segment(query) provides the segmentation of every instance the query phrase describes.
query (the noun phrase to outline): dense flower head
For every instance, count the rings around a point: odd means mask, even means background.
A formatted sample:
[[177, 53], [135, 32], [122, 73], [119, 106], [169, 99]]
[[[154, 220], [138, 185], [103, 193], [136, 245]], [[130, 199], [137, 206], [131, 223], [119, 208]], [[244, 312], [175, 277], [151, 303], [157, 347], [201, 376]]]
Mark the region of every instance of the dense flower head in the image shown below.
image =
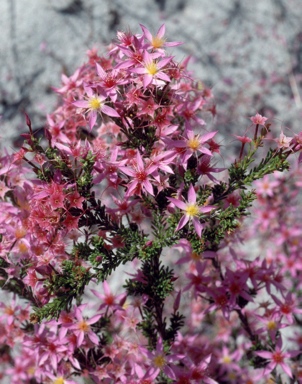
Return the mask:
[[[257, 113], [251, 118], [255, 131], [254, 138], [234, 135], [243, 145], [229, 169], [215, 166], [221, 148], [216, 139], [218, 131], [207, 128], [206, 122], [216, 114], [211, 90], [193, 78], [187, 69], [188, 59], [180, 63], [165, 50], [181, 43], [166, 41], [164, 24], [153, 34], [142, 24], [140, 33], [118, 32], [116, 41], [107, 48], [107, 54], [101, 57], [95, 49], [88, 51], [88, 60], [69, 77], [62, 75], [62, 86], [55, 89], [62, 99], [61, 105], [47, 117], [44, 139], [39, 140], [33, 135], [30, 118], [25, 116], [29, 130], [22, 148], [12, 156], [4, 155], [0, 162], [0, 286], [13, 293], [7, 302], [0, 302], [0, 376], [10, 375], [12, 383], [44, 383], [75, 384], [78, 376], [97, 383], [208, 383], [252, 383], [263, 379], [263, 383], [280, 368], [288, 376], [298, 380], [301, 352], [285, 350], [281, 344], [285, 338], [281, 330], [301, 324], [301, 227], [298, 215], [297, 189], [302, 186], [301, 171], [294, 167], [287, 183], [281, 172], [288, 168], [287, 158], [301, 151], [301, 133], [288, 138], [283, 132], [269, 141], [271, 147], [259, 162], [255, 154], [271, 130], [266, 117]], [[261, 255], [253, 255], [239, 247], [240, 242], [255, 238], [257, 234], [274, 240], [271, 248], [261, 247]], [[252, 203], [257, 197], [258, 203], [252, 223], [247, 230], [242, 231], [244, 217], [248, 215]], [[118, 268], [125, 265], [129, 268], [125, 279]], [[301, 341], [295, 341], [301, 351]]]

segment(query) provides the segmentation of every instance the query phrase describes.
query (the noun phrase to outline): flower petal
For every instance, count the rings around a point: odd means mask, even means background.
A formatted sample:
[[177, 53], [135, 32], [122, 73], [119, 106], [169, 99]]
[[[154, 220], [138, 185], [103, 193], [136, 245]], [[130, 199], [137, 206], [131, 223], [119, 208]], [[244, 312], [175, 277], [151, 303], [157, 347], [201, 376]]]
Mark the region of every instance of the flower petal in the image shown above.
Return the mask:
[[153, 196], [154, 196], [154, 193], [152, 185], [149, 180], [145, 180], [142, 184], [146, 191]]
[[176, 229], [174, 230], [176, 231], [180, 230], [182, 228], [187, 224], [189, 220], [189, 216], [185, 215], [180, 219], [180, 220]]
[[76, 101], [72, 103], [74, 105], [81, 108], [89, 108], [89, 104], [88, 101], [82, 100], [78, 100], [80, 101]]
[[168, 198], [168, 200], [172, 202], [176, 207], [180, 208], [180, 209], [185, 211], [187, 207], [187, 206], [188, 205], [183, 202], [177, 199], [173, 198]]
[[103, 105], [101, 108], [102, 113], [104, 113], [109, 116], [116, 117], [120, 117], [120, 116], [117, 111], [110, 107], [106, 105]]
[[201, 223], [198, 219], [198, 218], [195, 217], [192, 219], [193, 225], [198, 236], [201, 237], [201, 233], [204, 228], [205, 225]]
[[161, 39], [164, 35], [165, 33], [165, 24], [163, 24], [159, 29], [157, 33], [157, 37]]
[[97, 112], [95, 111], [91, 111], [89, 117], [89, 126], [91, 130], [92, 130], [92, 129], [94, 126], [96, 122], [97, 118]]
[[196, 193], [194, 188], [192, 184], [191, 184], [189, 189], [188, 192], [188, 202], [191, 203], [196, 203]]

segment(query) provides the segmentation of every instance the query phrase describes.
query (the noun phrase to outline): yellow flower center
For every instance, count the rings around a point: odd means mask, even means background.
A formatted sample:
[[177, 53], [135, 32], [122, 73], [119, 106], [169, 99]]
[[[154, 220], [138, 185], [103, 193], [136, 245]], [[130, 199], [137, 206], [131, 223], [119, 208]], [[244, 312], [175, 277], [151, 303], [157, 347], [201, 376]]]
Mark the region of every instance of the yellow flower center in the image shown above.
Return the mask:
[[27, 369], [27, 373], [31, 376], [33, 376], [35, 372], [35, 367], [30, 367]]
[[165, 41], [163, 38], [159, 38], [158, 36], [154, 36], [153, 38], [152, 36], [152, 41], [151, 43], [153, 47], [153, 48], [157, 49], [155, 48], [160, 48], [164, 45]]
[[15, 237], [19, 239], [25, 236], [27, 232], [25, 228], [21, 227], [17, 228], [16, 227], [15, 233]]
[[227, 364], [231, 363], [232, 360], [231, 359], [229, 356], [224, 356], [223, 359], [223, 363]]
[[20, 242], [18, 246], [19, 248], [20, 253], [26, 253], [28, 251], [28, 247], [24, 242]]
[[198, 260], [202, 259], [201, 255], [196, 252], [192, 252], [191, 257], [192, 260], [195, 261], [200, 261]]
[[188, 140], [188, 144], [187, 142], [188, 147], [194, 151], [198, 150], [198, 149], [200, 145], [199, 141], [197, 136], [196, 136], [193, 138]]
[[14, 314], [14, 310], [9, 306], [7, 306], [4, 311], [4, 313], [10, 316]]
[[84, 332], [88, 332], [90, 329], [89, 324], [87, 324], [87, 322], [83, 320], [84, 321], [82, 321], [78, 324], [78, 328], [82, 331]]
[[185, 210], [187, 215], [191, 217], [193, 217], [198, 216], [199, 212], [199, 207], [195, 204], [188, 204]]
[[275, 382], [273, 378], [268, 378], [266, 381], [267, 384], [275, 384]]
[[228, 378], [231, 380], [235, 380], [237, 378], [237, 374], [233, 372], [229, 372], [228, 374]]
[[151, 62], [146, 65], [146, 69], [149, 74], [153, 76], [154, 75], [158, 72], [158, 69], [156, 63], [153, 61]]
[[158, 368], [162, 369], [165, 365], [166, 363], [165, 356], [163, 355], [157, 355], [154, 359], [153, 361], [155, 366]]
[[89, 108], [93, 110], [98, 110], [101, 106], [101, 102], [99, 98], [95, 96], [94, 96], [90, 98], [88, 102], [89, 104]]
[[60, 377], [56, 378], [53, 382], [53, 384], [64, 384], [65, 382], [63, 378], [64, 377]]
[[276, 322], [272, 320], [268, 322], [267, 325], [267, 329], [270, 330], [275, 330], [276, 328]]

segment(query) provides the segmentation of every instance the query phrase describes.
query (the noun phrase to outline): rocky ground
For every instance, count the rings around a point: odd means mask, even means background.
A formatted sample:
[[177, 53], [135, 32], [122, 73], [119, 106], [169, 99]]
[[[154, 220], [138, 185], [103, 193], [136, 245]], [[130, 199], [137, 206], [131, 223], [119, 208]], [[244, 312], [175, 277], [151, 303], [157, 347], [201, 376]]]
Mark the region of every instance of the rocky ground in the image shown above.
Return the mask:
[[26, 130], [22, 111], [26, 110], [31, 117], [35, 129], [43, 128], [46, 114], [52, 111], [58, 100], [51, 87], [60, 85], [60, 74], [72, 75], [78, 65], [86, 61], [85, 52], [96, 45], [101, 52], [115, 35], [117, 30], [130, 30], [137, 33], [141, 32], [139, 22], [155, 32], [162, 23], [166, 24], [168, 40], [184, 41], [183, 45], [172, 50], [179, 59], [192, 55], [191, 66], [197, 77], [213, 88], [216, 99], [218, 113], [215, 124], [225, 139], [230, 142], [230, 134], [243, 132], [250, 126], [248, 117], [258, 112], [265, 114], [273, 119], [277, 130], [296, 130], [300, 128], [301, 110], [302, 38], [301, 20], [302, 16], [301, 0], [175, 0], [78, 0], [0, 0], [0, 116], [0, 135], [2, 139], [2, 150], [20, 145], [17, 139], [20, 133]]

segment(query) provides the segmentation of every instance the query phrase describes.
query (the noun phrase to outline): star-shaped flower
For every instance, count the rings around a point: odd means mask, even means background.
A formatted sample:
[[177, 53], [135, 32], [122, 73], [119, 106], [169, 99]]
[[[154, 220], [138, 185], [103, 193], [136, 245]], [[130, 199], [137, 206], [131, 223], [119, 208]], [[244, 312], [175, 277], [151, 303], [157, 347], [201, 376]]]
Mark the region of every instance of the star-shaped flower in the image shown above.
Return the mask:
[[192, 184], [191, 183], [188, 193], [188, 200], [186, 203], [178, 199], [172, 198], [168, 199], [177, 207], [184, 211], [184, 214], [180, 220], [176, 229], [176, 231], [182, 229], [191, 219], [195, 230], [199, 237], [201, 237], [201, 233], [204, 227], [204, 225], [200, 222], [199, 217], [202, 213], [208, 213], [216, 207], [210, 205], [204, 206], [199, 206], [196, 202], [196, 193]]

